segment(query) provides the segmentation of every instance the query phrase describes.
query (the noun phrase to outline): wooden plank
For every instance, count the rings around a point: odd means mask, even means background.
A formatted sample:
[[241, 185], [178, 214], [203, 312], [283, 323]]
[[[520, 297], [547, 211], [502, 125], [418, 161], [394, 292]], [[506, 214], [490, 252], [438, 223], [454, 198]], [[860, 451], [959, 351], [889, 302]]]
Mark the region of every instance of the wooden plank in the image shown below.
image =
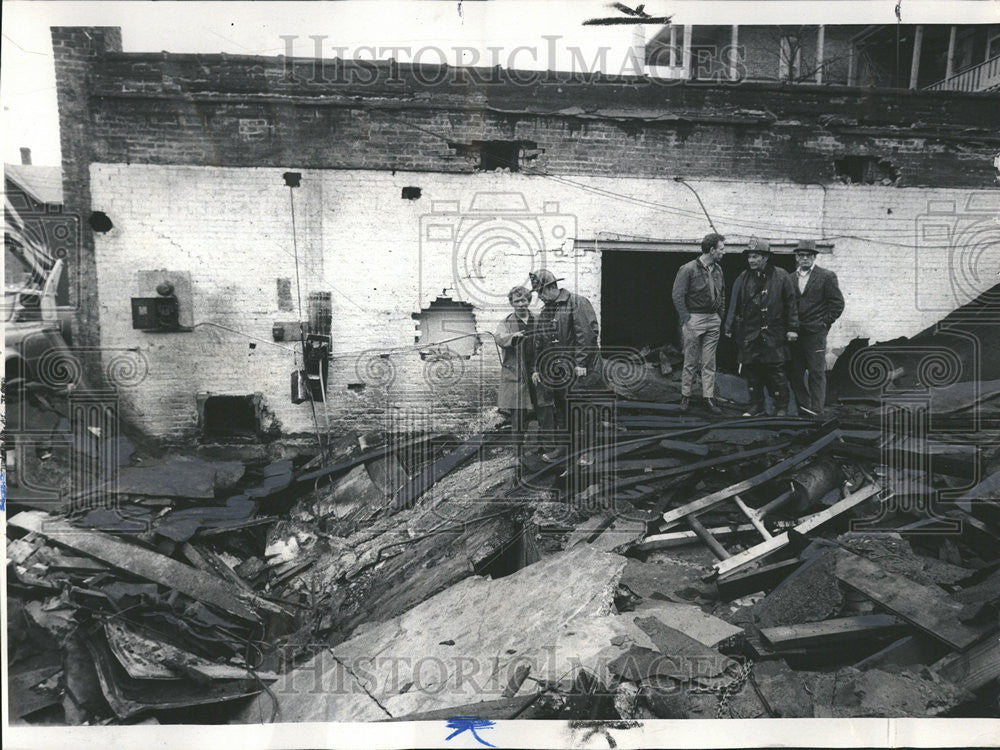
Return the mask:
[[[729, 575], [787, 546], [789, 542], [789, 532], [786, 531], [714, 565], [720, 577]], [[881, 490], [877, 485], [868, 485], [830, 507], [801, 521], [794, 529], [797, 533], [806, 534], [827, 522], [858, 505]]]
[[961, 606], [938, 589], [922, 585], [903, 576], [893, 573], [866, 559], [843, 549], [837, 549], [836, 576], [842, 582], [927, 633], [957, 650], [965, 650], [979, 638], [980, 633], [962, 624], [958, 619]]
[[488, 439], [482, 434], [473, 436], [450, 452], [434, 462], [418, 475], [412, 478], [394, 494], [390, 514], [409, 508], [426, 492], [463, 462], [482, 449]]
[[37, 511], [26, 511], [9, 518], [8, 523], [17, 528], [34, 531], [59, 544], [91, 556], [138, 577], [157, 582], [199, 601], [217, 607], [245, 620], [256, 622], [260, 619], [257, 613], [247, 602], [256, 603], [257, 597], [247, 594], [241, 598], [227, 585], [214, 576], [173, 559], [139, 546], [120, 541], [110, 534], [74, 527], [51, 515]]
[[759, 631], [775, 648], [794, 648], [817, 647], [842, 644], [856, 638], [874, 635], [884, 635], [895, 632], [907, 627], [905, 622], [893, 615], [876, 614], [870, 615], [837, 618], [816, 622], [764, 628]]
[[964, 653], [950, 654], [931, 666], [931, 670], [956, 685], [970, 691], [975, 691], [995, 680], [1000, 679], [1000, 635], [994, 634]]
[[[688, 530], [678, 530], [649, 536], [635, 545], [635, 549], [645, 551], [683, 546], [696, 542], [698, 538], [694, 531]], [[757, 531], [751, 523], [735, 525], [706, 528], [715, 538], [731, 536], [736, 534]]]
[[771, 539], [773, 536], [763, 523], [759, 512], [751, 508], [737, 495], [732, 498], [737, 506], [761, 534], [764, 539]]
[[[833, 430], [802, 451], [783, 460], [761, 473], [672, 510], [664, 513], [661, 528], [664, 530], [687, 516], [706, 510], [736, 495], [766, 482], [807, 459], [839, 438], [839, 430]], [[768, 451], [773, 451], [776, 447], [769, 447]]]
[[669, 477], [685, 475], [704, 469], [713, 469], [727, 464], [738, 463], [748, 459], [767, 454], [786, 447], [788, 442], [716, 457], [698, 462], [684, 464], [671, 469], [666, 469], [660, 472], [649, 473], [616, 482], [615, 486], [618, 491], [641, 483], [661, 480]]
[[659, 445], [665, 449], [677, 452], [704, 457], [708, 455], [709, 449], [707, 445], [686, 441], [682, 441], [666, 439], [660, 441]]
[[686, 519], [692, 530], [698, 537], [710, 550], [715, 556], [721, 560], [728, 559], [731, 555], [712, 535], [693, 514]]
[[927, 636], [921, 632], [898, 639], [886, 647], [854, 664], [854, 668], [864, 671], [870, 669], [880, 669], [884, 671], [892, 671], [892, 667], [929, 664], [939, 657], [945, 648], [940, 642]]

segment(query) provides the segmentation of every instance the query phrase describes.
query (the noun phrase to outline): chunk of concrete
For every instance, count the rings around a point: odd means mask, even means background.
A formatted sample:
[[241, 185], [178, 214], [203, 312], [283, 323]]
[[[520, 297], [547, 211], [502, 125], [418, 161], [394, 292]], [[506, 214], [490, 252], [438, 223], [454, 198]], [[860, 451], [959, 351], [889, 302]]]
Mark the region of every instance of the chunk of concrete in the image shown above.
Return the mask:
[[[502, 697], [511, 677], [528, 665], [531, 673], [517, 695], [537, 690], [538, 682], [572, 681], [579, 669], [589, 670], [604, 685], [611, 680], [606, 666], [635, 643], [613, 607], [616, 586], [627, 561], [624, 557], [603, 553], [581, 544], [500, 579], [467, 578], [386, 622], [360, 629], [356, 635], [286, 674], [273, 690], [281, 699], [281, 721], [359, 721], [427, 712]], [[254, 722], [270, 713], [262, 696], [241, 714], [242, 721]]]

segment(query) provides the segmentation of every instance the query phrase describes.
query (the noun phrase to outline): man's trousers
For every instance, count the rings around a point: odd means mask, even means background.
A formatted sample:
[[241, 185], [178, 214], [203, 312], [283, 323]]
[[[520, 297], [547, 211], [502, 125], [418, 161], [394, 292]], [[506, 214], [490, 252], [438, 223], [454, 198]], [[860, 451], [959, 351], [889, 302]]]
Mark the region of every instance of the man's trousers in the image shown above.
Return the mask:
[[786, 364], [782, 362], [755, 362], [742, 364], [742, 372], [747, 381], [750, 398], [750, 411], [763, 411], [765, 403], [764, 398], [764, 387], [766, 387], [772, 398], [776, 410], [784, 410], [788, 408], [789, 394], [785, 368]]
[[681, 386], [681, 396], [691, 396], [693, 378], [700, 367], [703, 398], [714, 398], [716, 365], [716, 352], [720, 336], [721, 320], [717, 313], [692, 313], [688, 321], [682, 328], [684, 359]]
[[797, 341], [790, 344], [791, 357], [790, 370], [791, 387], [799, 407], [804, 407], [820, 414], [825, 407], [826, 393], [826, 332], [800, 333]]

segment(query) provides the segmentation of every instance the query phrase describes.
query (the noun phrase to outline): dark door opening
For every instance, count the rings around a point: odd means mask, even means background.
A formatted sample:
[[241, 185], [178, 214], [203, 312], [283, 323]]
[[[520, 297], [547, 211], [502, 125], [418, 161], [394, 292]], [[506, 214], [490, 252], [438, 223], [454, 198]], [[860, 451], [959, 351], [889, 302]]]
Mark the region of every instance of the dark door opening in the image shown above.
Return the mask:
[[[674, 280], [681, 265], [698, 257], [699, 253], [606, 250], [602, 253], [601, 344], [606, 347], [655, 348], [669, 343], [682, 349], [679, 319], [671, 297]], [[728, 308], [733, 282], [747, 266], [744, 253], [726, 253], [721, 261], [726, 287], [726, 300]], [[736, 372], [736, 348], [731, 341], [722, 336], [717, 353], [717, 366], [720, 371]], [[794, 255], [784, 253], [771, 255], [771, 263], [790, 272], [795, 268]]]

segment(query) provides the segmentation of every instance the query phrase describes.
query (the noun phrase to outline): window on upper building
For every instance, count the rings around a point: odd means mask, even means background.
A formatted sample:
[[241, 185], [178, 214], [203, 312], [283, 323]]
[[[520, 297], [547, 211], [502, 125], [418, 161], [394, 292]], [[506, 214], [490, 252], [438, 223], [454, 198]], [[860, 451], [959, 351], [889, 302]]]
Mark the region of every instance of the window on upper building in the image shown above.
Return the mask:
[[989, 60], [1000, 55], [1000, 29], [997, 29], [989, 34], [987, 44], [987, 52], [986, 59]]
[[779, 64], [778, 79], [784, 81], [794, 81], [798, 79], [800, 75], [801, 63], [801, 46], [799, 38], [796, 36], [786, 35], [781, 37], [779, 55]]

